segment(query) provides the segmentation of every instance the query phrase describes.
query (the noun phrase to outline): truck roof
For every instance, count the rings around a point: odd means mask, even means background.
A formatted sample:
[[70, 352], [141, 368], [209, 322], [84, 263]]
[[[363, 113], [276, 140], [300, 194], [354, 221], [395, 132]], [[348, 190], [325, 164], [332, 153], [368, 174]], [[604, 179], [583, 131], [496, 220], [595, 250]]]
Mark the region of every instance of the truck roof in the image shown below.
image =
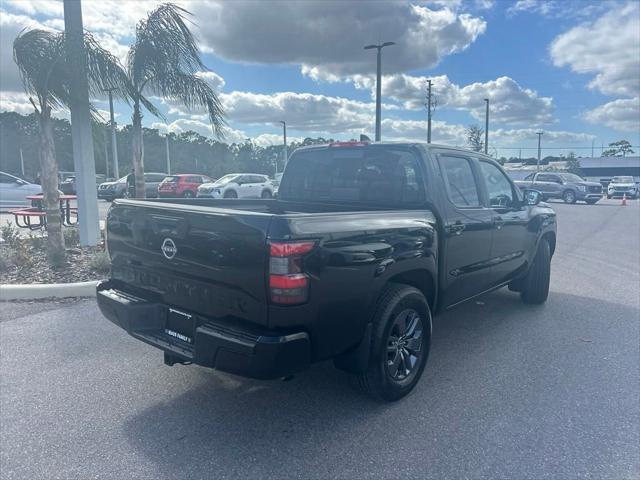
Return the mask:
[[359, 148], [369, 146], [382, 146], [386, 145], [393, 146], [404, 146], [408, 147], [415, 146], [419, 146], [427, 150], [438, 149], [444, 149], [457, 151], [468, 154], [470, 153], [481, 156], [488, 159], [495, 160], [490, 156], [481, 152], [476, 152], [460, 147], [440, 144], [421, 142], [387, 141], [371, 142], [351, 141], [353, 142], [335, 142], [298, 147], [296, 150], [302, 150], [323, 149], [340, 147], [338, 148]]

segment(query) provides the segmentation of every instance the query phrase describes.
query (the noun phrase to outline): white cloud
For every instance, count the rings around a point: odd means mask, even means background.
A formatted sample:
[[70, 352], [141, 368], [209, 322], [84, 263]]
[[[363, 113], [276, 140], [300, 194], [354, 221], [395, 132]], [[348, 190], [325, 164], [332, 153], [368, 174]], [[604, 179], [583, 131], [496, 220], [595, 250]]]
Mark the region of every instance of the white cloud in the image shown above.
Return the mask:
[[432, 67], [447, 55], [464, 50], [486, 29], [486, 21], [468, 14], [455, 12], [455, 5], [447, 4], [444, 8], [434, 9], [406, 1], [332, 2], [303, 1], [293, 2], [195, 2], [191, 4], [195, 17], [208, 20], [201, 24], [200, 33], [206, 47], [220, 56], [230, 60], [257, 63], [300, 64], [307, 71], [313, 68], [317, 77], [324, 76], [369, 73], [375, 70], [375, 51], [363, 51], [364, 45], [382, 40], [398, 43], [385, 51], [384, 71], [393, 72]]
[[2, 91], [0, 94], [0, 111], [13, 111], [24, 115], [28, 115], [34, 112], [34, 109], [31, 103], [30, 103], [26, 94], [22, 92]]
[[[432, 79], [432, 95], [437, 99], [437, 109], [445, 107], [468, 111], [478, 120], [484, 120], [485, 106], [484, 98], [490, 98], [490, 117], [492, 122], [511, 124], [541, 125], [553, 122], [553, 98], [539, 96], [535, 91], [521, 87], [515, 80], [505, 76], [483, 83], [478, 82], [462, 87], [452, 83], [446, 75], [428, 77], [398, 74], [383, 77], [382, 85], [383, 98], [390, 98], [403, 103], [404, 109], [425, 110], [427, 87], [427, 80]], [[371, 77], [353, 76], [350, 79], [357, 88], [371, 89], [373, 99], [375, 94], [374, 81]]]
[[196, 73], [196, 77], [197, 76], [205, 80], [214, 91], [218, 93], [223, 89], [226, 83], [224, 79], [219, 75], [214, 72], [210, 71], [201, 71]]
[[624, 131], [640, 133], [640, 98], [636, 97], [631, 99], [620, 99], [609, 102], [585, 113], [585, 117], [588, 122], [598, 125], [604, 125], [620, 131]]
[[594, 21], [577, 26], [555, 38], [550, 47], [550, 52], [554, 65], [560, 67], [568, 66], [575, 72], [582, 74], [595, 74], [595, 78], [589, 83], [590, 87], [608, 95], [637, 96], [640, 92], [640, 4], [634, 1], [612, 10]]

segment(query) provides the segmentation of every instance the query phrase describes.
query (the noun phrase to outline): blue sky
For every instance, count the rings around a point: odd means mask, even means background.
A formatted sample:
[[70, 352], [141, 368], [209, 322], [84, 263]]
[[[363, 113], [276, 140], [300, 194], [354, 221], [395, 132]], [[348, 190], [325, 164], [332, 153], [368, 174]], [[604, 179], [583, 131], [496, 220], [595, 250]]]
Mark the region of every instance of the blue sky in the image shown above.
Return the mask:
[[[322, 136], [348, 140], [363, 132], [373, 137], [375, 52], [361, 49], [367, 44], [392, 40], [398, 44], [383, 50], [383, 140], [426, 140], [425, 81], [431, 77], [438, 105], [434, 114], [433, 139], [440, 143], [465, 145], [465, 128], [472, 123], [483, 124], [484, 98], [491, 98], [490, 150], [496, 155], [535, 155], [536, 131], [544, 130], [545, 155], [573, 152], [589, 156], [592, 142], [598, 147], [623, 138], [640, 145], [640, 3], [636, 1], [538, 0], [450, 0], [375, 2], [266, 1], [261, 2], [186, 0], [178, 2], [192, 12], [208, 72], [202, 74], [217, 90], [228, 114], [229, 142], [251, 137], [261, 144], [280, 142], [279, 119], [288, 121], [290, 137]], [[56, 0], [3, 0], [0, 4], [0, 79], [1, 109], [29, 113], [30, 106], [22, 91], [10, 54], [11, 41], [22, 27], [62, 28], [62, 3]], [[84, 25], [108, 48], [124, 60], [137, 21], [160, 2], [154, 1], [83, 0]], [[156, 99], [166, 116], [166, 122], [146, 114], [145, 124], [162, 130], [182, 131], [191, 129], [210, 136], [210, 130], [202, 111], [189, 112], [169, 99]], [[119, 125], [130, 122], [130, 112], [125, 105], [117, 104]], [[94, 99], [98, 108], [106, 109], [105, 99]]]

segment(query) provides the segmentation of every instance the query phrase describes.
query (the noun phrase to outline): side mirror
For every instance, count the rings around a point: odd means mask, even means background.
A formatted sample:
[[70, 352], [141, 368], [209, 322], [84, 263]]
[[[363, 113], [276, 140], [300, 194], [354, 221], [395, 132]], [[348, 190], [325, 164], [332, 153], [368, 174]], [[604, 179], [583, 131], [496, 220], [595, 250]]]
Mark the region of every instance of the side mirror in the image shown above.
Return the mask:
[[535, 205], [539, 204], [542, 200], [542, 193], [536, 190], [527, 189], [523, 192], [524, 194], [524, 203], [527, 205]]

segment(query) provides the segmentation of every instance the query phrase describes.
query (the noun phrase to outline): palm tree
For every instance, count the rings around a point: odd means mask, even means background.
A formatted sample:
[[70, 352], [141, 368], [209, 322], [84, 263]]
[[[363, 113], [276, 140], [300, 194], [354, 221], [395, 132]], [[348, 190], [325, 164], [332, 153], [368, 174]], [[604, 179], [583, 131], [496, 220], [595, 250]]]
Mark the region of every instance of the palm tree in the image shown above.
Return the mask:
[[[58, 185], [58, 169], [56, 159], [51, 115], [53, 109], [69, 106], [71, 94], [70, 89], [70, 70], [68, 66], [65, 44], [65, 36], [63, 32], [30, 29], [22, 31], [15, 39], [13, 45], [13, 55], [20, 72], [26, 92], [35, 111], [39, 127], [39, 148], [41, 179], [43, 194], [43, 205], [46, 212], [48, 257], [53, 265], [62, 265], [66, 259], [64, 239], [62, 232]], [[125, 72], [115, 57], [100, 47], [92, 36], [86, 32], [84, 39], [87, 56], [87, 71], [90, 93], [100, 94], [103, 88], [117, 88], [121, 95], [128, 90], [128, 82]]]
[[162, 114], [144, 94], [158, 95], [181, 103], [188, 108], [204, 107], [207, 111], [214, 133], [221, 137], [225, 125], [223, 109], [216, 94], [206, 82], [196, 74], [207, 69], [202, 62], [193, 36], [185, 22], [189, 11], [170, 3], [161, 5], [150, 13], [147, 18], [136, 25], [136, 38], [128, 53], [127, 64], [127, 71], [132, 88], [131, 93], [133, 108], [132, 122], [133, 132], [133, 163], [136, 182], [136, 197], [144, 199], [144, 158], [142, 134], [142, 106], [156, 117], [163, 118]]

